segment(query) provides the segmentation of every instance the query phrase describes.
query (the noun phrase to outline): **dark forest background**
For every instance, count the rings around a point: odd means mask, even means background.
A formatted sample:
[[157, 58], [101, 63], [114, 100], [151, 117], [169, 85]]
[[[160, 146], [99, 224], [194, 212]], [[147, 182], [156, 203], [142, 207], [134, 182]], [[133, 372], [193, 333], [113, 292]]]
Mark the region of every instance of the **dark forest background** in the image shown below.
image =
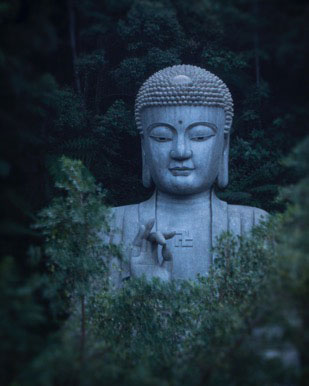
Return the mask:
[[228, 85], [234, 98], [235, 114], [231, 144], [230, 175], [230, 186], [220, 195], [229, 202], [260, 207], [271, 212], [283, 209], [276, 199], [279, 187], [295, 181], [294, 177], [280, 162], [306, 133], [308, 118], [308, 102], [306, 98], [308, 59], [305, 55], [308, 31], [308, 8], [303, 1], [219, 0], [214, 1], [182, 0], [135, 1], [131, 0], [29, 1], [1, 1], [0, 11], [1, 29], [0, 73], [1, 81], [1, 192], [1, 231], [6, 236], [5, 249], [9, 252], [16, 250], [16, 236], [21, 244], [25, 228], [36, 212], [49, 201], [54, 194], [51, 175], [56, 172], [55, 159], [63, 154], [73, 158], [81, 159], [108, 192], [108, 204], [115, 205], [136, 202], [150, 194], [142, 188], [140, 147], [133, 116], [134, 101], [138, 89], [144, 80], [154, 72], [166, 66], [182, 63], [198, 65], [215, 73]]
[[[230, 182], [227, 190], [219, 192], [219, 196], [230, 203], [256, 206], [273, 213], [284, 212], [285, 202], [277, 198], [279, 189], [298, 182], [299, 175], [283, 161], [295, 146], [302, 141], [307, 133], [308, 111], [307, 82], [308, 5], [302, 0], [65, 0], [1, 0], [0, 5], [0, 90], [1, 97], [0, 172], [1, 189], [0, 210], [1, 256], [14, 256], [17, 271], [21, 273], [16, 283], [39, 269], [29, 266], [27, 255], [30, 245], [41, 245], [41, 235], [30, 227], [36, 220], [37, 211], [46, 206], [57, 193], [53, 180], [59, 172], [58, 158], [63, 155], [82, 161], [106, 191], [105, 202], [113, 207], [146, 199], [151, 193], [141, 185], [141, 162], [140, 145], [134, 121], [134, 100], [139, 87], [153, 72], [174, 64], [192, 64], [205, 68], [219, 76], [228, 86], [234, 99], [235, 113], [231, 142], [230, 169]], [[56, 327], [45, 323], [40, 332], [42, 336]]]

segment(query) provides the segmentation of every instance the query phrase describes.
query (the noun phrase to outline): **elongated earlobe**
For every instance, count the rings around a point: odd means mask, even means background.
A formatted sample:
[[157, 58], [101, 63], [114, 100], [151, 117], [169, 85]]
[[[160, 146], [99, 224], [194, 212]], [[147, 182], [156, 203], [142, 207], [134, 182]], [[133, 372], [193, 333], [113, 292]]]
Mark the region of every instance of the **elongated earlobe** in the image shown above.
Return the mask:
[[152, 180], [149, 168], [145, 160], [145, 156], [143, 152], [142, 157], [142, 178], [143, 186], [146, 188], [151, 188], [152, 184]]
[[224, 136], [224, 147], [223, 152], [220, 163], [218, 175], [217, 180], [217, 184], [220, 189], [223, 189], [228, 185], [229, 177], [228, 161], [229, 157], [229, 145], [230, 137], [229, 133], [225, 133]]
[[142, 146], [142, 182], [144, 187], [147, 188], [151, 188], [153, 185], [153, 183], [148, 165], [147, 165], [145, 153], [143, 147], [143, 137], [141, 134]]

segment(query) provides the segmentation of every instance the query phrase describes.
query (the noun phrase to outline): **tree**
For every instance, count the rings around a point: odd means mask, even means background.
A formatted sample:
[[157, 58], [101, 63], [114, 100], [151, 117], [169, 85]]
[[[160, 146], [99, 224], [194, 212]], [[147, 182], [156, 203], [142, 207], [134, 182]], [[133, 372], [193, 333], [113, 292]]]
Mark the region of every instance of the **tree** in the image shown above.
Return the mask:
[[[10, 256], [1, 259], [0, 268], [1, 287], [0, 308], [0, 333], [1, 337], [0, 356], [1, 369], [0, 374], [0, 378], [1, 384], [6, 385], [12, 384], [16, 376], [21, 376], [34, 358], [39, 355], [45, 344], [44, 335], [42, 331], [48, 327], [44, 306], [39, 300], [38, 294], [45, 286], [45, 281], [43, 276], [35, 274], [25, 278], [17, 260]], [[34, 251], [32, 251], [32, 257], [34, 257]]]
[[[34, 227], [41, 230], [45, 238], [44, 252], [48, 256], [47, 267], [52, 274], [51, 277], [60, 296], [65, 296], [69, 301], [68, 305], [73, 307], [77, 300], [80, 304], [80, 357], [83, 362], [86, 336], [86, 314], [85, 307], [90, 291], [95, 292], [96, 288], [108, 289], [108, 270], [109, 258], [117, 253], [117, 249], [111, 244], [103, 244], [104, 237], [102, 233], [109, 231], [108, 218], [108, 211], [104, 201], [104, 193], [100, 187], [96, 185], [93, 177], [80, 161], [71, 160], [63, 156], [58, 163], [59, 168], [56, 172], [56, 187], [66, 192], [66, 196], [56, 197], [47, 208], [41, 210], [38, 216], [38, 220]], [[62, 305], [66, 307], [66, 302], [62, 300]]]

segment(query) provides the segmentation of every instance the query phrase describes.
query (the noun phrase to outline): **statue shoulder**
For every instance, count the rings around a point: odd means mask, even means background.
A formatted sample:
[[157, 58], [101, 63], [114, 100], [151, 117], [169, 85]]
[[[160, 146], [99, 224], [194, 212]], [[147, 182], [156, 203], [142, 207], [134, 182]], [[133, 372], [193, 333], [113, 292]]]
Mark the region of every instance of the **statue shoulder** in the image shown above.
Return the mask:
[[110, 208], [110, 226], [114, 228], [115, 227], [120, 228], [118, 227], [123, 227], [123, 223], [129, 218], [133, 219], [137, 219], [138, 215], [138, 204], [134, 204], [130, 205], [127, 205], [115, 207]]
[[252, 229], [252, 227], [259, 225], [262, 221], [266, 221], [270, 215], [265, 211], [256, 207], [245, 206], [241, 205], [228, 205], [228, 216], [229, 230], [233, 233], [242, 235], [246, 233]]
[[258, 224], [262, 221], [268, 220], [267, 219], [269, 215], [268, 212], [267, 212], [262, 209], [255, 207], [240, 205], [228, 205], [228, 209], [229, 217], [239, 217], [245, 220], [250, 220], [253, 224], [253, 226]]
[[150, 198], [144, 201], [134, 204], [116, 207], [111, 208], [111, 221], [110, 223], [111, 227], [115, 227], [123, 230], [126, 234], [131, 235], [132, 232], [137, 232], [138, 230], [139, 223], [145, 224], [148, 220], [155, 217], [155, 193]]

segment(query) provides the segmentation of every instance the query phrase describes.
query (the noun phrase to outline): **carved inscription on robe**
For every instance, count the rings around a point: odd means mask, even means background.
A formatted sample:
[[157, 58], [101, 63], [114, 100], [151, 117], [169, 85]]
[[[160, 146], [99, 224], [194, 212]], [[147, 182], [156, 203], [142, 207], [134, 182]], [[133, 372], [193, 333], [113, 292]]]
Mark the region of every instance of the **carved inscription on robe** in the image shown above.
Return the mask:
[[174, 247], [182, 248], [193, 247], [193, 238], [190, 236], [190, 232], [188, 231], [178, 231], [174, 237], [173, 239], [174, 241]]

